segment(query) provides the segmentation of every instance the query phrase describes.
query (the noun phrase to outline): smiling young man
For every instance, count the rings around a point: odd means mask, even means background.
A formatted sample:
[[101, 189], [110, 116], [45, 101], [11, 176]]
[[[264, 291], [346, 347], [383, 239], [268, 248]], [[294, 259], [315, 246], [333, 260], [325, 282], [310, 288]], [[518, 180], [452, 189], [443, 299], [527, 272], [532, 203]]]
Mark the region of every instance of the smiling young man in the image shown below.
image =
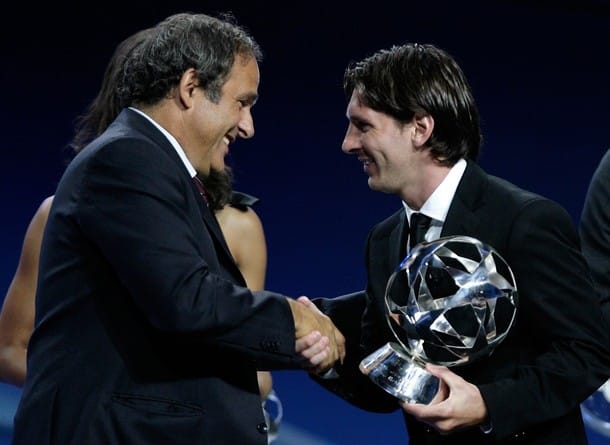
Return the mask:
[[267, 444], [267, 431], [257, 380], [257, 369], [326, 368], [343, 357], [343, 338], [327, 317], [283, 295], [267, 291], [250, 291], [230, 252], [215, 217], [203, 199], [195, 176], [209, 174], [211, 166], [222, 168], [230, 143], [239, 137], [250, 138], [255, 133], [251, 110], [257, 98], [260, 51], [255, 41], [234, 23], [201, 14], [177, 14], [156, 25], [152, 35], [126, 58], [120, 93], [125, 108], [103, 133], [83, 149], [69, 165], [58, 186], [48, 219], [41, 250], [35, 328], [28, 346], [27, 377], [15, 419], [13, 444], [71, 443], [76, 444]]
[[[481, 140], [478, 111], [465, 75], [450, 55], [433, 45], [407, 44], [383, 50], [347, 68], [344, 79], [349, 123], [341, 150], [359, 158], [371, 189], [396, 195], [402, 202], [398, 211], [372, 228], [365, 247], [367, 286], [365, 292], [316, 302], [342, 330], [349, 346], [344, 365], [335, 367], [335, 375], [313, 376], [319, 383], [354, 404], [371, 411], [393, 411], [402, 407], [411, 445], [434, 444], [587, 444], [578, 404], [610, 375], [609, 338], [570, 215], [556, 203], [486, 173], [476, 163]], [[450, 235], [469, 235], [495, 248], [513, 270], [519, 291], [519, 307], [515, 325], [491, 356], [454, 368], [432, 367], [428, 370], [442, 380], [440, 396], [429, 404], [400, 404], [359, 372], [360, 360], [395, 338], [386, 321], [385, 285], [404, 255], [410, 221], [416, 212], [431, 218], [424, 236], [427, 241]], [[361, 324], [353, 321], [362, 315]]]

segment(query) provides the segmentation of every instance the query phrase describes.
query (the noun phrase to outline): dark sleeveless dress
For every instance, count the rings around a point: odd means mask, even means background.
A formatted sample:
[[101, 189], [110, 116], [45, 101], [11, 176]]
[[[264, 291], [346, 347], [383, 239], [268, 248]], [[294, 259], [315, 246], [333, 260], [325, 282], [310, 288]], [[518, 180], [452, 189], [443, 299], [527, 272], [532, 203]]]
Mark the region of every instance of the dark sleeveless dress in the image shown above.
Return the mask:
[[243, 211], [247, 210], [247, 208], [252, 206], [260, 201], [260, 199], [248, 194], [241, 192], [237, 191], [233, 191], [231, 199], [229, 205]]

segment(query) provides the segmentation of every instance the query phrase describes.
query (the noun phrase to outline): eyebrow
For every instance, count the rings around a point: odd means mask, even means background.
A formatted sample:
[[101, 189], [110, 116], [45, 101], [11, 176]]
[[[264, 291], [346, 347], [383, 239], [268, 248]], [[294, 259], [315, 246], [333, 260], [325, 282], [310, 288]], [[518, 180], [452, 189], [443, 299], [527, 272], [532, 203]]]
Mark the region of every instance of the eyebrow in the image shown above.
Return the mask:
[[238, 100], [247, 102], [250, 106], [253, 106], [257, 101], [259, 97], [258, 94], [254, 93], [251, 93], [238, 97]]
[[346, 115], [347, 119], [353, 124], [358, 125], [370, 125], [370, 121], [361, 117], [352, 115], [352, 116]]

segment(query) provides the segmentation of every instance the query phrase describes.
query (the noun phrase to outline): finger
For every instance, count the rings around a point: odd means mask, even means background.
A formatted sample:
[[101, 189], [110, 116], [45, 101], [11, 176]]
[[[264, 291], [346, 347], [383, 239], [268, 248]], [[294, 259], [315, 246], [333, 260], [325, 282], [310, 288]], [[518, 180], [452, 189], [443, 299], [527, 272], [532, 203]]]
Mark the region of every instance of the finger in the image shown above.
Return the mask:
[[447, 399], [450, 393], [450, 391], [448, 385], [441, 379], [439, 379], [439, 386], [437, 392], [432, 400], [429, 404], [431, 405], [440, 403]]
[[439, 405], [429, 405], [414, 403], [401, 402], [400, 404], [402, 409], [407, 413], [411, 415], [420, 421], [425, 423], [437, 430], [439, 430], [439, 426], [444, 419], [441, 415], [442, 410], [438, 409]]
[[305, 296], [300, 296], [297, 300], [311, 310], [318, 314], [323, 315], [324, 315], [320, 310], [309, 298]]
[[419, 419], [421, 419], [421, 418], [424, 413], [425, 405], [417, 403], [413, 403], [402, 401], [399, 402], [399, 403], [401, 407], [406, 413], [410, 414]]
[[[301, 347], [298, 352], [304, 359], [308, 360], [325, 349], [329, 349], [330, 350], [328, 337], [322, 336], [320, 340], [306, 347]], [[300, 342], [298, 339], [296, 343]], [[296, 345], [295, 349], [296, 351], [296, 347], [300, 347]]]
[[314, 368], [314, 372], [316, 373], [322, 369], [330, 368], [331, 364], [328, 359], [330, 352], [330, 348], [326, 347], [310, 358], [307, 362], [310, 368]]
[[448, 367], [435, 365], [428, 363], [426, 366], [426, 371], [440, 379], [442, 383], [446, 384], [449, 389], [456, 385], [462, 379], [458, 375], [452, 372]]
[[344, 356], [345, 354], [345, 343], [346, 341], [344, 336], [341, 332], [341, 331], [336, 328], [335, 327], [334, 333], [335, 331], [335, 340], [338, 346], [341, 355]]
[[315, 306], [315, 305], [308, 297], [304, 296], [301, 296], [297, 298], [297, 302], [298, 301], [306, 306]]
[[297, 339], [295, 343], [295, 351], [300, 354], [303, 351], [319, 342], [323, 338], [322, 334], [318, 331], [313, 331]]
[[313, 373], [317, 373], [321, 370], [331, 368], [329, 357], [330, 353], [330, 349], [327, 347], [321, 350], [308, 358], [302, 357], [299, 358], [298, 362], [300, 366], [308, 371]]

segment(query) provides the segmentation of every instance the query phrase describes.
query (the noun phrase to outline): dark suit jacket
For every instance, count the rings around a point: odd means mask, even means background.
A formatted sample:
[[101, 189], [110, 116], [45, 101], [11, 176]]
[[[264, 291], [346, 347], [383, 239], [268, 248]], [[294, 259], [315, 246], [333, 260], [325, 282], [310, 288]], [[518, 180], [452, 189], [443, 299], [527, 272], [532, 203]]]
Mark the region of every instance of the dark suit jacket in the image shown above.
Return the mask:
[[608, 150], [602, 159], [592, 177], [586, 196], [580, 223], [580, 232], [583, 253], [590, 267], [593, 281], [602, 300], [602, 306], [605, 312], [608, 323], [610, 323], [610, 150]]
[[79, 154], [68, 167], [58, 187], [45, 232], [41, 257], [35, 328], [28, 350], [28, 376], [15, 418], [14, 445], [153, 444], [267, 444], [256, 374], [257, 369], [295, 368], [293, 319], [286, 298], [276, 293], [249, 291], [229, 252], [215, 218], [200, 197], [183, 163], [167, 139], [145, 118], [131, 110], [124, 110], [107, 131]]
[[[570, 216], [554, 202], [520, 189], [503, 180], [486, 174], [475, 163], [469, 163], [448, 212], [441, 236], [460, 235], [472, 236], [494, 247], [509, 264], [515, 276], [519, 293], [519, 308], [515, 324], [507, 337], [489, 357], [452, 369], [458, 374], [478, 386], [487, 405], [493, 432], [485, 436], [478, 427], [443, 437], [409, 416], [405, 416], [411, 444], [467, 443], [472, 444], [522, 443], [535, 444], [586, 444], [586, 438], [578, 404], [597, 388], [610, 373], [609, 335], [604, 331], [599, 303], [594, 294], [585, 262], [579, 251], [579, 241]], [[344, 367], [339, 367], [340, 379], [330, 380], [314, 379], [327, 388], [356, 405], [372, 411], [391, 411], [397, 408], [395, 401], [360, 374], [358, 364], [362, 357], [394, 339], [384, 315], [384, 294], [387, 281], [400, 261], [399, 248], [406, 214], [402, 209], [374, 227], [368, 237], [365, 256], [368, 281], [366, 293], [338, 299], [339, 308], [334, 308], [332, 299], [321, 305], [332, 315], [342, 311], [338, 321], [347, 327], [346, 318], [357, 316], [358, 309], [366, 297], [366, 308], [362, 319], [360, 348], [350, 347]], [[349, 299], [354, 299], [354, 309], [350, 308]]]

